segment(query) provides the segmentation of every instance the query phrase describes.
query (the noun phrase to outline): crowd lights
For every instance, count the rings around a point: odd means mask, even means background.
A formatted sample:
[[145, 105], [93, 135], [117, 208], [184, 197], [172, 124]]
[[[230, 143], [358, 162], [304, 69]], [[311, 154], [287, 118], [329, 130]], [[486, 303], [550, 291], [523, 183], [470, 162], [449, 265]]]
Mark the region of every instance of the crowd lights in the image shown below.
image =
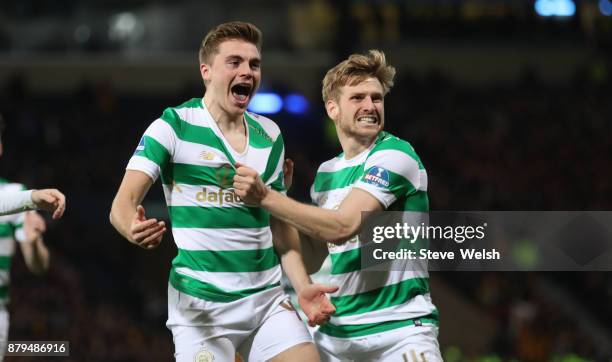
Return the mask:
[[259, 92], [254, 95], [247, 109], [255, 113], [266, 114], [277, 114], [283, 110], [290, 114], [299, 115], [305, 115], [308, 111], [309, 105], [307, 100], [303, 95], [296, 93], [290, 93], [282, 97], [278, 94], [273, 92]]
[[600, 0], [599, 3], [599, 8], [602, 14], [606, 16], [612, 16], [612, 1], [608, 0]]
[[573, 0], [536, 0], [534, 7], [538, 15], [545, 17], [569, 17], [574, 15], [576, 11], [576, 6]]

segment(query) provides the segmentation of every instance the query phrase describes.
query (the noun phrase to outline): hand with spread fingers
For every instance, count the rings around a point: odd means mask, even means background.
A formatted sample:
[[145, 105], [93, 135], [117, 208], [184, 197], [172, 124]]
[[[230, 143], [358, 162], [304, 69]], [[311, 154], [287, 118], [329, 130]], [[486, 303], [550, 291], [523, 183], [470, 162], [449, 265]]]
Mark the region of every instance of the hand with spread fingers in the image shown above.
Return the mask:
[[336, 309], [327, 297], [326, 293], [333, 293], [338, 290], [338, 286], [329, 286], [318, 284], [310, 284], [303, 287], [298, 294], [298, 302], [308, 318], [308, 322], [309, 326], [321, 325], [329, 321], [331, 315], [335, 313]]
[[31, 195], [32, 201], [38, 209], [54, 213], [52, 215], [53, 219], [59, 219], [63, 214], [65, 210], [66, 206], [66, 199], [63, 193], [56, 189], [44, 189], [40, 190], [33, 190]]
[[164, 221], [159, 221], [155, 218], [151, 219], [146, 219], [145, 214], [145, 209], [139, 204], [132, 219], [130, 227], [130, 241], [146, 249], [152, 249], [156, 247], [161, 243], [163, 236], [167, 229]]

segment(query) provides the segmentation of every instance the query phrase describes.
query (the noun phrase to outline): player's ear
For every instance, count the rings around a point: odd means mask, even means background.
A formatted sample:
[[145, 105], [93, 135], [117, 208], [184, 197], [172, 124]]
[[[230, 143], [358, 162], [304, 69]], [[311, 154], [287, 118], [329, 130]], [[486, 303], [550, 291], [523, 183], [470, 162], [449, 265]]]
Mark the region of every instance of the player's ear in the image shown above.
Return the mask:
[[334, 100], [330, 99], [325, 103], [326, 110], [328, 115], [332, 120], [337, 121], [337, 119], [339, 111], [338, 105]]
[[210, 70], [210, 66], [204, 63], [200, 63], [200, 70], [202, 78], [206, 84], [207, 83], [209, 82], [211, 77]]

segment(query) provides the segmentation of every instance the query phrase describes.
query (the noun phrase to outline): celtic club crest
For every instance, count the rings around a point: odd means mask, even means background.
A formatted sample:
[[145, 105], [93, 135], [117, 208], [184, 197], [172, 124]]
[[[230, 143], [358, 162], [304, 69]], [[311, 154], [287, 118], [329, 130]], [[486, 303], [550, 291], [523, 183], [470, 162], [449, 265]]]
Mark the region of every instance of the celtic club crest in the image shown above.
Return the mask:
[[216, 181], [218, 186], [223, 189], [232, 187], [233, 183], [234, 170], [231, 166], [226, 164], [216, 169], [215, 174]]

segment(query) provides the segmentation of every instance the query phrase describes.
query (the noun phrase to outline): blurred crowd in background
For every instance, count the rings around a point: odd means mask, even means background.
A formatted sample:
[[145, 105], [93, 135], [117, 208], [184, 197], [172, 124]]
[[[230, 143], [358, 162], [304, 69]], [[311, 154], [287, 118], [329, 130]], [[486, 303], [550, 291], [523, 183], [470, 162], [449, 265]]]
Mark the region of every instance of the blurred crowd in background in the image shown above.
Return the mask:
[[[129, 52], [164, 51], [162, 44], [179, 36], [192, 54], [202, 35], [223, 16], [254, 21], [264, 32], [266, 49], [302, 54], [326, 49], [330, 59], [342, 59], [355, 49], [398, 47], [416, 38], [451, 48], [478, 41], [532, 42], [545, 49], [548, 42], [582, 44], [592, 61], [577, 64], [561, 79], [551, 80], [541, 69], [524, 64], [515, 76], [492, 82], [468, 82], [436, 66], [415, 69], [399, 66], [396, 85], [386, 99], [386, 130], [412, 143], [428, 171], [431, 210], [612, 210], [612, 63], [610, 53], [612, 22], [602, 14], [608, 1], [576, 1], [576, 15], [560, 23], [532, 14], [533, 1], [471, 1], [403, 2], [395, 1], [314, 1], [256, 2], [250, 8], [211, 2], [209, 12], [196, 12], [183, 22], [190, 37], [176, 29], [162, 33], [152, 20], [181, 21], [181, 13], [167, 9], [172, 3], [164, 0], [124, 16], [110, 39], [102, 38], [108, 29], [80, 24], [95, 17], [96, 2], [63, 1], [61, 11], [33, 6], [34, 1], [8, 1], [0, 6], [0, 48], [10, 55], [28, 53], [18, 36], [29, 33], [30, 46], [38, 51]], [[40, 91], [40, 84], [33, 84], [25, 68], [16, 67], [0, 84], [0, 111], [8, 125], [3, 135], [4, 153], [0, 160], [0, 176], [32, 187], [55, 186], [68, 196], [68, 211], [60, 222], [50, 222], [46, 238], [52, 255], [50, 272], [40, 278], [28, 274], [20, 258], [13, 263], [10, 340], [70, 340], [70, 361], [171, 361], [172, 337], [164, 325], [167, 311], [166, 290], [169, 267], [176, 250], [169, 232], [157, 251], [144, 251], [124, 241], [108, 222], [109, 208], [127, 163], [146, 127], [167, 108], [204, 94], [201, 84], [187, 81], [178, 92], [143, 93], [120, 90], [112, 80], [77, 79], [78, 86], [67, 92]], [[611, 361], [612, 353], [612, 274], [604, 272], [575, 273], [515, 272], [496, 273], [432, 272], [432, 296], [441, 314], [440, 341], [446, 361], [580, 361], [584, 360]], [[318, 94], [308, 94], [310, 112], [298, 117], [284, 112], [271, 116], [283, 130], [287, 154], [297, 164], [291, 196], [308, 203], [308, 190], [320, 163], [340, 153], [331, 122], [327, 118]], [[153, 186], [144, 204], [149, 216], [168, 217], [159, 183]], [[70, 15], [68, 36], [52, 21], [64, 14]], [[475, 317], [459, 324], [457, 316], [476, 310]], [[183, 10], [197, 8], [196, 2], [182, 1]], [[281, 20], [279, 24], [267, 21], [266, 10]], [[481, 343], [462, 343], [466, 334]], [[138, 14], [143, 16], [143, 31], [139, 32]], [[454, 43], [453, 33], [461, 34], [459, 45]], [[13, 357], [7, 360], [28, 361], [28, 357]], [[134, 0], [124, 8], [145, 4]], [[312, 79], [312, 88], [317, 89], [321, 81]], [[105, 5], [116, 10], [116, 4], [109, 0]], [[287, 33], [278, 33], [290, 22]], [[477, 78], [480, 69], [471, 70]]]

